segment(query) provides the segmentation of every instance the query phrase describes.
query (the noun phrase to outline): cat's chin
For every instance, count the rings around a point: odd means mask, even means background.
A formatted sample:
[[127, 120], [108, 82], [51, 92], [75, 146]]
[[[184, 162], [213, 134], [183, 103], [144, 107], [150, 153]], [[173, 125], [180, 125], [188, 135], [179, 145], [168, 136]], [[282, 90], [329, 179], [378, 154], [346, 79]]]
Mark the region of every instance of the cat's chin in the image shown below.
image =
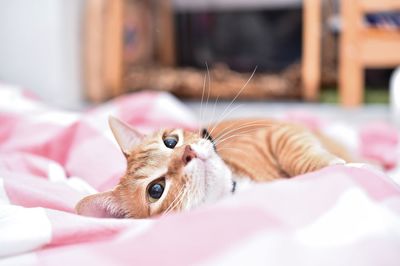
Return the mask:
[[231, 194], [232, 192], [232, 176], [231, 172], [227, 166], [222, 161], [220, 162], [224, 165], [218, 170], [218, 174], [213, 176], [208, 176], [207, 178], [208, 182], [208, 186], [206, 188], [206, 195], [205, 202], [214, 202], [218, 200]]
[[191, 177], [192, 188], [194, 192], [190, 201], [192, 206], [186, 206], [190, 209], [199, 205], [204, 204], [213, 203], [222, 198], [231, 194], [232, 188], [232, 172], [215, 151], [211, 142], [206, 140], [202, 140], [197, 143], [190, 145], [196, 154], [196, 156], [193, 160], [189, 162], [185, 168], [185, 173]]
[[201, 180], [193, 180], [193, 182], [202, 184], [197, 187], [197, 189], [202, 190], [203, 198], [200, 203], [213, 203], [222, 198], [227, 196], [231, 194], [232, 188], [232, 175], [230, 170], [225, 164], [216, 154], [206, 159], [200, 159], [198, 158], [191, 162], [193, 164], [193, 168], [196, 168], [197, 173], [193, 173], [193, 177]]

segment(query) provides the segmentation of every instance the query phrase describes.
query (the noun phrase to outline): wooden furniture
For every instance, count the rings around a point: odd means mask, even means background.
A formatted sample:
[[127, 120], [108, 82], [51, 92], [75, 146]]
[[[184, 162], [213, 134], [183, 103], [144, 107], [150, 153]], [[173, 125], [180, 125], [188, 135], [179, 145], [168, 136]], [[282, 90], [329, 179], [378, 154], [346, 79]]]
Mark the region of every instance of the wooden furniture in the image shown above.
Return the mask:
[[[368, 13], [400, 10], [400, 0], [341, 0], [340, 18], [342, 23], [339, 48], [339, 89], [340, 101], [343, 106], [352, 107], [362, 105], [364, 94], [364, 69], [369, 67], [373, 68], [388, 67], [395, 67], [400, 65], [400, 29], [394, 30], [372, 28], [368, 28], [364, 23], [364, 16]], [[310, 101], [318, 100], [320, 83], [321, 62], [321, 0], [304, 0], [303, 14], [304, 18], [302, 75], [303, 91], [302, 89], [303, 98]]]
[[83, 51], [85, 74], [85, 84], [87, 97], [92, 101], [99, 102], [114, 95], [118, 94], [121, 87], [121, 78], [123, 74], [123, 67], [121, 59], [123, 55], [123, 12], [124, 0], [118, 0], [108, 1], [106, 0], [88, 0], [86, 3], [85, 14], [84, 47]]
[[[160, 0], [156, 1], [142, 0], [86, 0], [83, 54], [84, 59], [86, 96], [90, 101], [100, 102], [125, 92], [124, 80], [127, 70], [127, 60], [130, 65], [152, 63], [152, 59], [164, 66], [173, 66], [175, 63], [173, 23], [171, 0]], [[125, 38], [131, 38], [132, 43], [133, 51], [127, 51]], [[125, 30], [131, 31], [132, 36], [126, 36]]]
[[364, 93], [364, 68], [369, 67], [373, 68], [388, 67], [395, 67], [400, 65], [400, 29], [395, 30], [368, 28], [363, 24], [363, 19], [366, 13], [400, 10], [400, 0], [354, 0], [350, 1], [346, 0], [341, 0], [341, 6], [342, 30], [340, 42], [339, 80], [340, 92], [340, 98], [342, 105], [351, 107], [360, 105], [363, 101]]
[[321, 0], [304, 0], [303, 5], [303, 40], [302, 63], [302, 93], [303, 99], [310, 101], [315, 101], [319, 98], [319, 93], [321, 69]]
[[[86, 0], [84, 43], [85, 87], [88, 100], [95, 102], [100, 102], [129, 91], [147, 88], [158, 90], [168, 91], [182, 97], [198, 99], [202, 97], [204, 76], [208, 74], [205, 70], [175, 67], [174, 21], [171, 0]], [[294, 64], [278, 74], [256, 74], [240, 97], [248, 99], [255, 99], [300, 98], [300, 77], [298, 64]], [[222, 65], [215, 65], [210, 68], [210, 75], [213, 81], [213, 93], [210, 93], [210, 97], [229, 99], [233, 98], [241, 87], [237, 84], [245, 84], [252, 73], [243, 74], [228, 70]], [[301, 0], [287, 0], [261, 1], [257, 0], [260, 5], [284, 5], [301, 5]], [[242, 5], [249, 4], [243, 0]], [[189, 0], [186, 4], [193, 4]], [[196, 3], [204, 3], [200, 1]]]

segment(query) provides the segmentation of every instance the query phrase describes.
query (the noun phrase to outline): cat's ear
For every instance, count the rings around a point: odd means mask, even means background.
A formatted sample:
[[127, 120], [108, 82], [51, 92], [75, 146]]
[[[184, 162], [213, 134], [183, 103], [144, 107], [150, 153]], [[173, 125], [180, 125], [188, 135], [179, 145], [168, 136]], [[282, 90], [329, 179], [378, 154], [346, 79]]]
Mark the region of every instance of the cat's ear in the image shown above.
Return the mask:
[[75, 208], [77, 213], [77, 214], [85, 216], [104, 218], [123, 218], [124, 214], [118, 207], [118, 205], [112, 191], [108, 191], [99, 193], [88, 196], [79, 201]]
[[114, 136], [118, 143], [121, 149], [126, 156], [130, 154], [135, 147], [140, 143], [143, 137], [143, 135], [131, 127], [129, 125], [114, 117], [110, 116], [109, 119], [109, 124]]

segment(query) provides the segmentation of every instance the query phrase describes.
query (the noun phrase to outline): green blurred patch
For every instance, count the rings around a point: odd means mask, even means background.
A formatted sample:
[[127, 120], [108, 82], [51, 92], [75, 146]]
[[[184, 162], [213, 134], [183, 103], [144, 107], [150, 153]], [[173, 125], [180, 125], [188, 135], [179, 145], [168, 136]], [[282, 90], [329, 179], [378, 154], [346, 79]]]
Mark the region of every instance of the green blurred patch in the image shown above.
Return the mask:
[[[384, 104], [388, 104], [389, 102], [389, 91], [387, 88], [383, 88], [367, 87], [365, 93], [365, 103]], [[321, 90], [320, 101], [323, 103], [338, 103], [338, 89], [336, 88], [325, 88]]]

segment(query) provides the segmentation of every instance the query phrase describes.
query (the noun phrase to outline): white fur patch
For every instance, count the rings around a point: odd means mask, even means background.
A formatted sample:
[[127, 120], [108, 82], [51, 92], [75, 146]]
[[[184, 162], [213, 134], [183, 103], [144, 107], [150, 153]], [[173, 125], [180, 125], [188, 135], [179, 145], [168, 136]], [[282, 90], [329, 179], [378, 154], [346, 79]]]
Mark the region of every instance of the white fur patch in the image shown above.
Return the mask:
[[232, 179], [236, 181], [235, 193], [246, 190], [255, 184], [256, 183], [249, 178], [250, 177], [244, 176], [238, 176], [234, 175]]
[[190, 175], [189, 194], [185, 207], [186, 209], [190, 209], [204, 203], [212, 203], [225, 196], [230, 194], [232, 187], [232, 174], [229, 168], [216, 153], [211, 142], [203, 139], [191, 145], [191, 147], [198, 157], [194, 159], [185, 167], [185, 172], [189, 177]]

